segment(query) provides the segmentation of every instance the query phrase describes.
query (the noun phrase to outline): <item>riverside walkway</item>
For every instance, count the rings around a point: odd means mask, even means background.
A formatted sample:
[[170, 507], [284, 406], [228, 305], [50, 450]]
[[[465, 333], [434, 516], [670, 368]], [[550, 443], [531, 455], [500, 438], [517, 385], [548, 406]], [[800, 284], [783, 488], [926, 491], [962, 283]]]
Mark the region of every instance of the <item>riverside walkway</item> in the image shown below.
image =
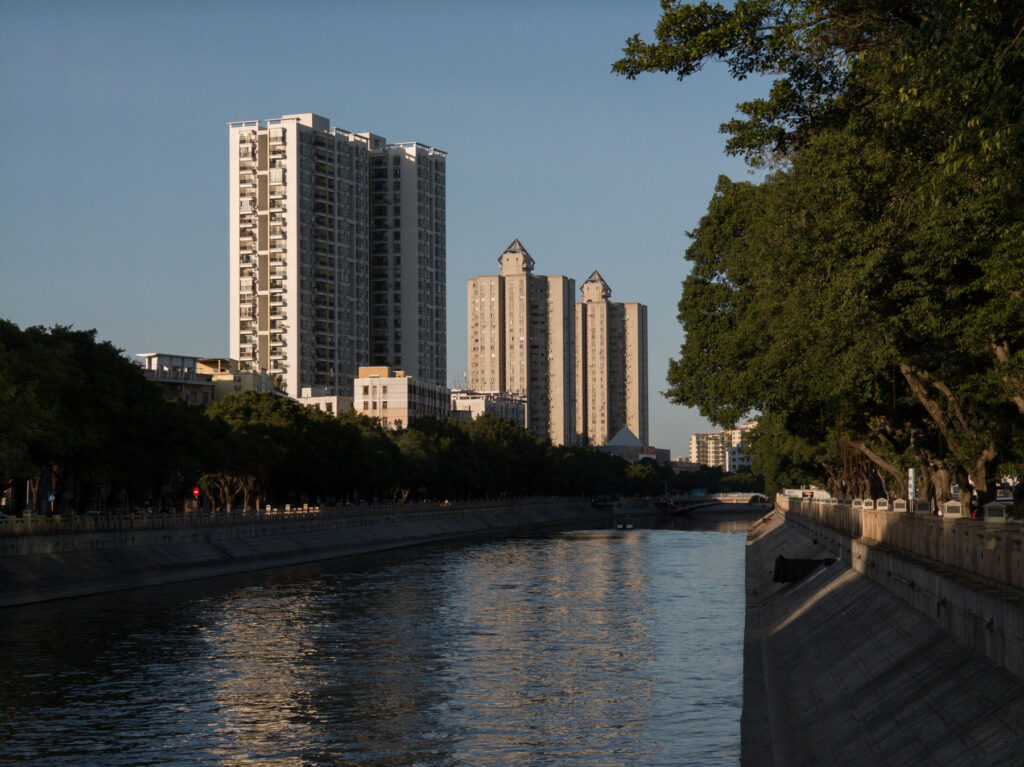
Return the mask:
[[5, 521], [0, 530], [0, 607], [223, 575], [481, 535], [493, 535], [610, 519], [609, 512], [594, 508], [587, 498], [527, 498], [459, 503], [404, 504], [287, 510], [241, 514], [134, 515], [61, 518], [25, 518]]

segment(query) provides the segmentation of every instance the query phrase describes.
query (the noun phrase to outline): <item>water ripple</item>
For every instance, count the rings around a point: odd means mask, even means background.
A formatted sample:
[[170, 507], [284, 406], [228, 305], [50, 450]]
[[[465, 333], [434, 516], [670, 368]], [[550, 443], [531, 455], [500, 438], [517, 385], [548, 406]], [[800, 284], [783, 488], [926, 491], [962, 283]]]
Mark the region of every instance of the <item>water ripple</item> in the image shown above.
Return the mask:
[[670, 530], [568, 532], [555, 536], [418, 550], [196, 584], [187, 584], [0, 611], [0, 762], [43, 765], [424, 765], [710, 765], [739, 763], [744, 536]]

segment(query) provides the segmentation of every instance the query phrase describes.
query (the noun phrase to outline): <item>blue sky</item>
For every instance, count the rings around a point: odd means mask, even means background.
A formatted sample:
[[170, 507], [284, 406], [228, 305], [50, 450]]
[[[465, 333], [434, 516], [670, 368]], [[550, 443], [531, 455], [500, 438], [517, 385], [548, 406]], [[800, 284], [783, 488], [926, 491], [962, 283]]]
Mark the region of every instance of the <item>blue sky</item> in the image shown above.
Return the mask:
[[661, 11], [658, 2], [273, 2], [0, 2], [0, 316], [23, 326], [65, 324], [91, 329], [131, 354], [150, 351], [217, 356], [228, 353], [227, 122], [313, 111], [345, 130], [374, 132], [394, 141], [417, 140], [448, 151], [448, 377], [466, 369], [466, 279], [495, 272], [499, 253], [516, 237], [532, 252], [539, 273], [570, 275], [579, 285], [598, 268], [619, 300], [648, 304], [652, 443], [684, 455], [690, 433], [713, 428], [696, 413], [662, 399], [668, 358], [677, 354], [683, 333], [675, 318], [686, 266], [687, 232], [706, 210], [718, 174], [748, 176], [741, 161], [725, 156], [718, 126], [735, 114], [734, 104], [764, 92], [765, 83], [732, 81], [718, 65], [683, 83], [667, 75], [648, 75], [632, 82], [609, 73], [627, 37], [637, 32], [649, 40]]

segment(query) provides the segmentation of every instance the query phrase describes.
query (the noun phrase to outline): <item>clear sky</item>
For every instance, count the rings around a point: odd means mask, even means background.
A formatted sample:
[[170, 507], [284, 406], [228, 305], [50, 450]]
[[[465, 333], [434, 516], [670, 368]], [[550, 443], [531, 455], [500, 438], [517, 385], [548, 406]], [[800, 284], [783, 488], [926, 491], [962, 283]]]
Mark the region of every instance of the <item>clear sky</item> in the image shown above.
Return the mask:
[[764, 83], [732, 81], [718, 65], [683, 83], [667, 75], [648, 75], [632, 82], [609, 72], [627, 37], [636, 33], [650, 40], [661, 9], [655, 0], [628, 2], [286, 2], [30, 2], [0, 0], [0, 316], [23, 326], [65, 324], [91, 329], [130, 354], [153, 351], [223, 357], [228, 354], [228, 122], [316, 111], [344, 130], [376, 132], [391, 141], [419, 141], [447, 151], [448, 378], [466, 370], [466, 279], [496, 272], [498, 255], [516, 237], [532, 253], [539, 274], [565, 274], [580, 284], [597, 268], [620, 300], [648, 304], [652, 443], [684, 456], [690, 433], [713, 428], [695, 412], [669, 404], [662, 396], [668, 359], [677, 354], [683, 335], [676, 319], [687, 237], [705, 211], [719, 173], [741, 178], [749, 173], [739, 159], [725, 157], [718, 126], [735, 114], [734, 105], [766, 90]]

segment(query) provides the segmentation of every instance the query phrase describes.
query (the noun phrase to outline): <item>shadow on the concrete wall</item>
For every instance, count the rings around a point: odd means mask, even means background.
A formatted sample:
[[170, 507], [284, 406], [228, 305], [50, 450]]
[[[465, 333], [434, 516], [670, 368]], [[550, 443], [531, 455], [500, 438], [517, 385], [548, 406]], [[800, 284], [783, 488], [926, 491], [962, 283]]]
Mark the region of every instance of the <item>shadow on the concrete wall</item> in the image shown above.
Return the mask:
[[796, 583], [773, 583], [771, 577], [776, 556], [811, 559], [839, 554], [795, 526], [775, 519], [750, 531], [748, 556], [756, 559], [748, 574], [748, 606], [759, 612], [760, 640], [773, 761], [756, 758], [757, 749], [745, 743], [743, 764], [807, 765], [970, 764], [1020, 764], [1024, 746], [1024, 681], [956, 642], [927, 619], [841, 560], [829, 568], [818, 568]]

